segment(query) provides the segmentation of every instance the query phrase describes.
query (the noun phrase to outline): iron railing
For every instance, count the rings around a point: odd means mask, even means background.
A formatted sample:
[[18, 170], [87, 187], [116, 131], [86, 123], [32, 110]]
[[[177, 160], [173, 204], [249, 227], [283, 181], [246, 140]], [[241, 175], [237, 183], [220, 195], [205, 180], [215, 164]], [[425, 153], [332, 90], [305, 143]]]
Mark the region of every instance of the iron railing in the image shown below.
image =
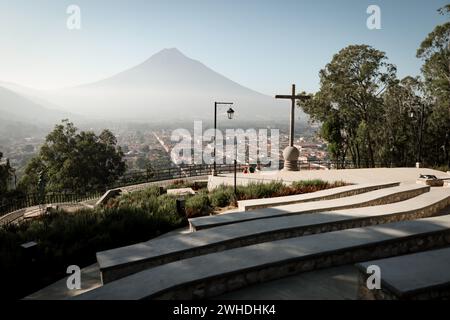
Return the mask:
[[[127, 173], [112, 184], [105, 186], [103, 190], [80, 194], [72, 193], [49, 193], [43, 198], [38, 194], [30, 194], [0, 198], [0, 217], [14, 211], [38, 205], [47, 204], [70, 203], [76, 203], [91, 200], [100, 197], [105, 190], [116, 188], [129, 186], [138, 184], [194, 177], [211, 175], [213, 169], [213, 165], [204, 165], [186, 165], [174, 167], [158, 168], [151, 170], [146, 170]], [[351, 161], [308, 161], [299, 163], [300, 170], [348, 169], [368, 167], [366, 166], [357, 166]], [[233, 164], [217, 164], [216, 168], [217, 174], [233, 173], [235, 168]], [[249, 165], [237, 164], [236, 168], [237, 172], [242, 172]], [[387, 164], [377, 163], [374, 167], [387, 167]], [[276, 168], [281, 169], [285, 165], [281, 160]], [[270, 165], [266, 165], [265, 167], [270, 167]]]

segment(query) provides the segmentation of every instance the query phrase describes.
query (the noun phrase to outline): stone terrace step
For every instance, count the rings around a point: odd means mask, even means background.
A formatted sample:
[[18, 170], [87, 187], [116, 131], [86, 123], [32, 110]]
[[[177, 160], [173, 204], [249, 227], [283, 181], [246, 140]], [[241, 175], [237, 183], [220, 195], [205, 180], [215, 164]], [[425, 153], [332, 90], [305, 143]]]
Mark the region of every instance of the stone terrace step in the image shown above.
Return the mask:
[[253, 284], [272, 280], [311, 270], [394, 256], [443, 247], [450, 244], [450, 215], [362, 228], [350, 229], [258, 244], [224, 251], [177, 261], [143, 271], [115, 281], [76, 297], [78, 299], [177, 299], [209, 298]]
[[429, 217], [450, 205], [450, 190], [434, 189], [432, 191], [411, 199], [402, 202], [386, 205], [329, 212], [289, 216], [272, 219], [270, 223], [265, 220], [255, 220], [203, 230], [188, 234], [173, 236], [151, 240], [147, 242], [97, 253], [97, 259], [101, 271], [103, 283], [107, 283], [143, 270], [170, 262], [219, 251], [265, 242], [312, 234], [385, 223]]
[[[359, 297], [363, 299], [418, 299], [422, 300], [450, 298], [450, 247], [445, 249], [435, 250], [385, 259], [361, 263], [356, 266], [361, 271], [360, 278]], [[368, 290], [366, 285], [367, 277], [367, 268], [372, 265], [375, 265], [381, 268], [381, 290]]]
[[189, 219], [190, 228], [193, 231], [215, 227], [228, 224], [233, 224], [251, 220], [272, 218], [284, 216], [327, 211], [331, 211], [350, 208], [354, 208], [372, 206], [385, 204], [402, 201], [419, 195], [430, 190], [430, 187], [413, 184], [408, 185], [403, 185], [396, 187], [378, 190], [365, 193], [349, 197], [335, 199], [280, 206], [273, 208], [267, 208], [255, 210], [247, 212], [238, 212], [226, 214]]
[[252, 244], [298, 236], [306, 234], [318, 233], [403, 220], [408, 220], [432, 216], [442, 209], [450, 205], [450, 192], [442, 189], [434, 189], [433, 191], [403, 202], [386, 205], [321, 213], [307, 214], [296, 216], [286, 216], [271, 220], [270, 224], [265, 220], [256, 220], [204, 230], [178, 237], [169, 237], [165, 239], [158, 239], [139, 244], [98, 253], [97, 258], [100, 265], [105, 283], [144, 269], [169, 262], [204, 254]]
[[376, 190], [398, 186], [400, 183], [383, 183], [381, 184], [364, 184], [352, 185], [324, 190], [311, 193], [288, 196], [269, 198], [238, 201], [238, 206], [240, 211], [247, 211], [262, 208], [272, 207], [291, 204], [306, 202], [325, 200], [335, 199], [364, 193]]

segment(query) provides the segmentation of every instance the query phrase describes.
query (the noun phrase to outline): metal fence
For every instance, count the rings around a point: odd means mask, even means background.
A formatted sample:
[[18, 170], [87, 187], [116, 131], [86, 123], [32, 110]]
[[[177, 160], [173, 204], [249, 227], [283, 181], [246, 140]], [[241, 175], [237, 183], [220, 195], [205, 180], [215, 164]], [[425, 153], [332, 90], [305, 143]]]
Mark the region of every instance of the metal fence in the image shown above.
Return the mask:
[[[145, 183], [210, 175], [213, 169], [213, 165], [184, 165], [184, 166], [161, 168], [156, 168], [150, 171], [145, 170], [127, 173], [111, 185], [106, 186], [103, 190], [82, 194], [70, 193], [47, 193], [43, 199], [37, 194], [29, 194], [18, 196], [5, 197], [0, 199], [0, 217], [14, 211], [25, 208], [43, 204], [76, 203], [93, 199], [100, 197], [106, 189], [110, 189]], [[329, 161], [310, 161], [306, 162], [299, 162], [299, 166], [300, 170], [314, 170], [347, 169], [360, 168], [365, 166], [356, 166], [350, 161], [343, 162]], [[216, 167], [217, 174], [232, 173], [235, 169], [234, 164], [217, 164]], [[237, 172], [242, 172], [249, 165], [237, 164], [236, 168]], [[377, 163], [374, 167], [386, 167], [386, 164]], [[284, 164], [281, 160], [277, 169], [283, 168]], [[270, 165], [262, 166], [263, 167], [270, 167]]]
[[17, 195], [9, 197], [2, 198], [0, 201], [0, 217], [14, 211], [30, 207], [46, 204], [74, 203], [91, 200], [99, 197], [103, 194], [100, 192], [93, 192], [85, 194], [65, 193], [51, 193], [47, 194], [43, 197], [36, 193], [32, 193], [24, 195]]

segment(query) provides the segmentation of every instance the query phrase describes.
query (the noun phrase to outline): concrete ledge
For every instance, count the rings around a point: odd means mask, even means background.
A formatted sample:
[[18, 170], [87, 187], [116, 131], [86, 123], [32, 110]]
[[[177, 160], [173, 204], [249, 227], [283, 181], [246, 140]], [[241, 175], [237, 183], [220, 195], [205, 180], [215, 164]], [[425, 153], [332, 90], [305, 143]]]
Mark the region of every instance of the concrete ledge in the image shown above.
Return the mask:
[[385, 183], [383, 184], [371, 184], [353, 185], [329, 189], [311, 193], [280, 197], [261, 199], [238, 201], [239, 210], [246, 211], [257, 209], [291, 204], [314, 201], [327, 200], [356, 195], [376, 190], [398, 186], [399, 186], [399, 183]]
[[96, 202], [95, 206], [105, 205], [110, 199], [117, 197], [122, 194], [123, 191], [119, 188], [117, 189], [113, 189], [106, 191], [104, 195]]
[[320, 212], [379, 205], [403, 201], [419, 195], [430, 190], [428, 186], [413, 185], [406, 185], [385, 189], [377, 190], [354, 196], [336, 199], [280, 206], [273, 208], [267, 208], [244, 212], [239, 212], [220, 215], [202, 217], [189, 219], [190, 229], [194, 231], [247, 221], [261, 219], [274, 218], [284, 216]]
[[[450, 299], [450, 248], [430, 251], [386, 259], [371, 261], [357, 264], [356, 266], [360, 272], [358, 296], [362, 299], [375, 300], [417, 300], [446, 299]], [[368, 276], [366, 271], [369, 265], [375, 265], [381, 268], [381, 290], [369, 290], [366, 284]]]
[[192, 257], [255, 244], [301, 236], [386, 223], [430, 217], [450, 205], [450, 192], [442, 189], [437, 189], [412, 199], [397, 203], [365, 208], [350, 209], [332, 212], [308, 214], [296, 216], [289, 216], [272, 219], [270, 225], [264, 220], [256, 220], [204, 230], [188, 234], [152, 240], [147, 242], [97, 253], [97, 259], [104, 284], [146, 269], [167, 263]]
[[400, 222], [379, 226], [345, 230], [259, 244], [177, 261], [143, 271], [110, 283], [79, 296], [74, 299], [88, 300], [101, 299], [111, 300], [118, 299], [126, 300], [153, 299], [204, 299], [242, 288], [249, 285], [272, 280], [311, 270], [423, 251], [443, 247], [450, 244], [450, 215], [419, 220]]
[[428, 179], [420, 178], [416, 180], [417, 184], [427, 185], [431, 187], [442, 187], [444, 184], [444, 180], [440, 179]]

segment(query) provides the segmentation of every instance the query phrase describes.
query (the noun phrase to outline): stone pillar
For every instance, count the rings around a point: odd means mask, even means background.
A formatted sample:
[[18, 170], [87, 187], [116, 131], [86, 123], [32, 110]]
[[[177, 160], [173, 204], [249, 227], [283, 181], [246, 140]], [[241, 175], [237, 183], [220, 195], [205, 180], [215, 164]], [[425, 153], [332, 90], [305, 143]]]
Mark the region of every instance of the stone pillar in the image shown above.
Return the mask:
[[284, 165], [283, 171], [299, 171], [298, 163], [298, 159], [300, 154], [299, 150], [294, 146], [289, 146], [283, 151]]

